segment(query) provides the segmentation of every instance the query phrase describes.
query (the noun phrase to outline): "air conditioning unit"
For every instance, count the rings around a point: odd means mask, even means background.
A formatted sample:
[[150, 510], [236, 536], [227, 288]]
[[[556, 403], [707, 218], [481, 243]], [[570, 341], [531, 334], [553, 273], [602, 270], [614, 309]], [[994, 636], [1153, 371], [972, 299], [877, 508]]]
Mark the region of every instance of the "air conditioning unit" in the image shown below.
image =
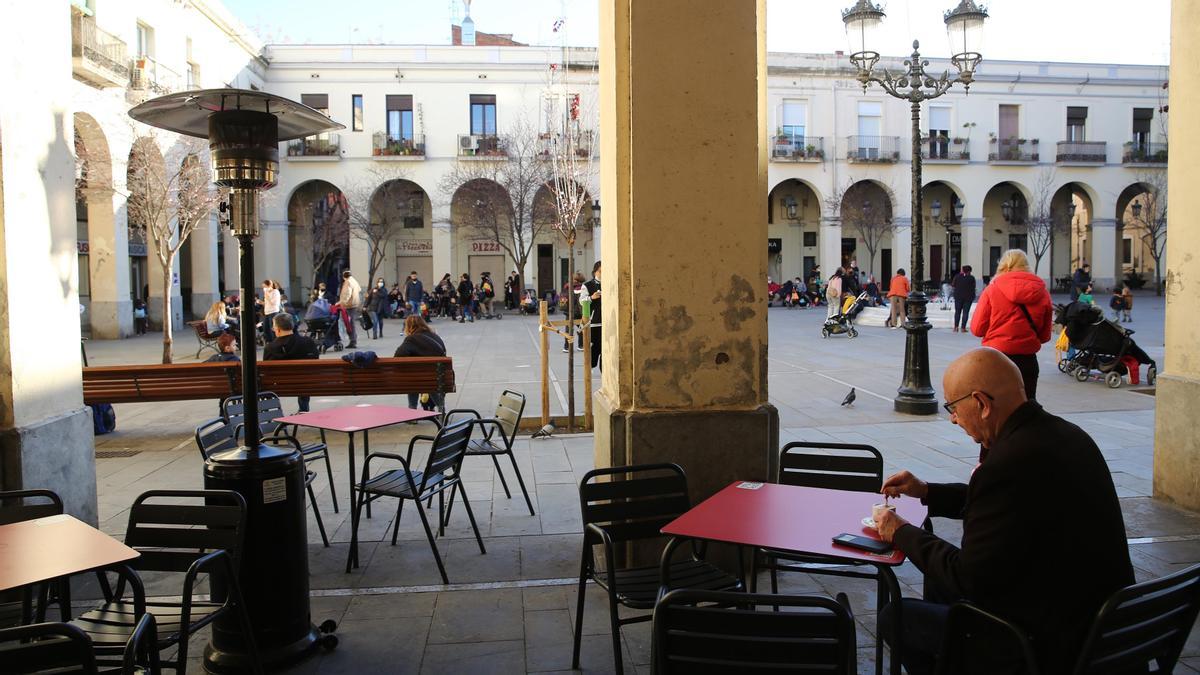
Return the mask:
[[472, 135], [461, 135], [459, 141], [461, 150], [470, 150], [474, 151], [479, 149], [479, 137]]
[[144, 90], [148, 88], [149, 83], [149, 79], [145, 62], [136, 60], [132, 62], [130, 70], [131, 75], [130, 82], [130, 88], [136, 90]]

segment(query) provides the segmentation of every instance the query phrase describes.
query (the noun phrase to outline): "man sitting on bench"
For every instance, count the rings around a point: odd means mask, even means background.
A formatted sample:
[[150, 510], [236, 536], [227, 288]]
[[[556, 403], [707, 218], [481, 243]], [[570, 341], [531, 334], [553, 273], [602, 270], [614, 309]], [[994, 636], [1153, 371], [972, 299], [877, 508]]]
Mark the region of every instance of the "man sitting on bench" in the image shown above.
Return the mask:
[[[273, 326], [276, 338], [264, 348], [263, 360], [286, 360], [319, 359], [319, 353], [317, 345], [311, 338], [295, 334], [293, 319], [289, 314], [282, 312], [275, 315], [273, 319]], [[298, 407], [300, 412], [308, 412], [310, 397], [306, 396], [298, 396]]]

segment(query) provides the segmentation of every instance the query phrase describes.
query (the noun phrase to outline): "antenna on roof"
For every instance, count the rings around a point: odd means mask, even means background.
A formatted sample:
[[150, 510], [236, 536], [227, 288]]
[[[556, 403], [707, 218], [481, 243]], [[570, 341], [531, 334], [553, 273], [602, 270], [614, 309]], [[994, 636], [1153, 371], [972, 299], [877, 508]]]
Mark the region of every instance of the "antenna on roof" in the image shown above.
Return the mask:
[[450, 45], [454, 43], [453, 31], [453, 27], [459, 26], [460, 22], [459, 7], [459, 0], [449, 0], [449, 16], [451, 29], [451, 33], [449, 41]]

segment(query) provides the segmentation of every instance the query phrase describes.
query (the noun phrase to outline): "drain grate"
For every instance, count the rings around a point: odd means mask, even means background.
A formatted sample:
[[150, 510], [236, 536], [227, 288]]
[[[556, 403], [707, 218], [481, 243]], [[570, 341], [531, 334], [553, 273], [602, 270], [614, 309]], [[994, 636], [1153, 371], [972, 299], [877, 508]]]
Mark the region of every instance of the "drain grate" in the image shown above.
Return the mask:
[[138, 455], [141, 451], [137, 450], [125, 449], [123, 450], [98, 450], [95, 454], [96, 459], [107, 459], [132, 457]]

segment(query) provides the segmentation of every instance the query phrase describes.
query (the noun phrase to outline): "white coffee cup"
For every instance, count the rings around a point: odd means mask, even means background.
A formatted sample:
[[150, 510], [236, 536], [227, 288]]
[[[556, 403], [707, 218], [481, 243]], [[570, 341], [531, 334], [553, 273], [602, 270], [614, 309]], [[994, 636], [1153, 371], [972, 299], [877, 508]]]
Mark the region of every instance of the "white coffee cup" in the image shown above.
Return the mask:
[[890, 511], [894, 513], [896, 508], [893, 504], [876, 504], [872, 506], [872, 519], [878, 522], [881, 516], [881, 512], [886, 511]]

